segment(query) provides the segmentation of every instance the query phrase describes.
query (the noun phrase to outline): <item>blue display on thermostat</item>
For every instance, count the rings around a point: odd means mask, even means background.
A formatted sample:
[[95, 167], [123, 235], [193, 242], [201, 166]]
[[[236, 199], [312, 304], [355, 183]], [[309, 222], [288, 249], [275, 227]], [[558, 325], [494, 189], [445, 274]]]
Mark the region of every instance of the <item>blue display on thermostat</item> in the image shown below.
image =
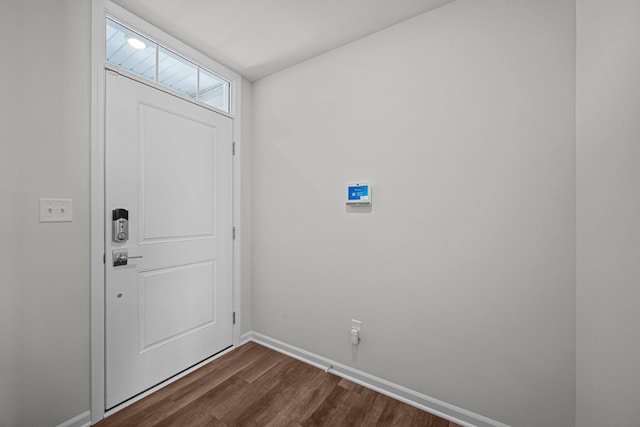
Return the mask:
[[348, 201], [369, 201], [369, 185], [359, 185], [357, 186], [348, 186]]

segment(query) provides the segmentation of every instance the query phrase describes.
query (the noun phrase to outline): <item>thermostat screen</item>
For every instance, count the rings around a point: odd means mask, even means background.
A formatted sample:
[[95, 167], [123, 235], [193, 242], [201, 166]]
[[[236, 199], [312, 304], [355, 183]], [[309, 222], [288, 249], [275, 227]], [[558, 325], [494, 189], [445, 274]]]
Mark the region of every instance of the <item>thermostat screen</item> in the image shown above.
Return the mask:
[[348, 186], [348, 201], [369, 201], [369, 185], [363, 185], [361, 186]]

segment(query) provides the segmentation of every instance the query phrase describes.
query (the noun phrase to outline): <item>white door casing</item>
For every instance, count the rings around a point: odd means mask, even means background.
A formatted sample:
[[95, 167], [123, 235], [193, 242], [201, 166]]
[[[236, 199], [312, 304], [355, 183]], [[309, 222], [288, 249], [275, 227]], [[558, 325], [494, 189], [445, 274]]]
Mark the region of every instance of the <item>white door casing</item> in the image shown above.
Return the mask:
[[[106, 263], [105, 305], [106, 361], [106, 408], [111, 408], [224, 349], [233, 344], [233, 248], [232, 119], [126, 77], [107, 72], [106, 83], [105, 177]], [[129, 214], [129, 240], [121, 244], [111, 241], [111, 210], [118, 208], [127, 209]], [[113, 250], [128, 249], [129, 265], [113, 266]]]

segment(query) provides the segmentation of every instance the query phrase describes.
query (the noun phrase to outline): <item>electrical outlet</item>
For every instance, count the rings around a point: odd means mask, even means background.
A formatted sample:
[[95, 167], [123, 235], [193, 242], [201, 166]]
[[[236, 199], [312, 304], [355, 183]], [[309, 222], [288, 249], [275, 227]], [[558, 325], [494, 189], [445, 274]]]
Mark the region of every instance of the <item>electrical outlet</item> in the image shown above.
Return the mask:
[[360, 333], [361, 335], [362, 322], [358, 320], [352, 319], [352, 326], [350, 332], [351, 342], [353, 345], [357, 345], [360, 343], [361, 337]]
[[73, 219], [73, 208], [72, 199], [62, 199], [40, 198], [40, 222], [71, 222]]

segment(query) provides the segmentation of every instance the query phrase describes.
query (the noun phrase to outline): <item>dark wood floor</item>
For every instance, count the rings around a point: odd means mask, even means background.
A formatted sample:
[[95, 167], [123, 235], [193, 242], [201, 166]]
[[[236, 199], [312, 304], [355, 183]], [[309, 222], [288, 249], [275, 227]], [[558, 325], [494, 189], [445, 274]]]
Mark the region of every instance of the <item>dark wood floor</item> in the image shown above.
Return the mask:
[[96, 424], [99, 427], [122, 426], [179, 426], [183, 427], [200, 426], [404, 426], [460, 427], [455, 424], [375, 392], [314, 367], [254, 343], [248, 343], [190, 374]]

